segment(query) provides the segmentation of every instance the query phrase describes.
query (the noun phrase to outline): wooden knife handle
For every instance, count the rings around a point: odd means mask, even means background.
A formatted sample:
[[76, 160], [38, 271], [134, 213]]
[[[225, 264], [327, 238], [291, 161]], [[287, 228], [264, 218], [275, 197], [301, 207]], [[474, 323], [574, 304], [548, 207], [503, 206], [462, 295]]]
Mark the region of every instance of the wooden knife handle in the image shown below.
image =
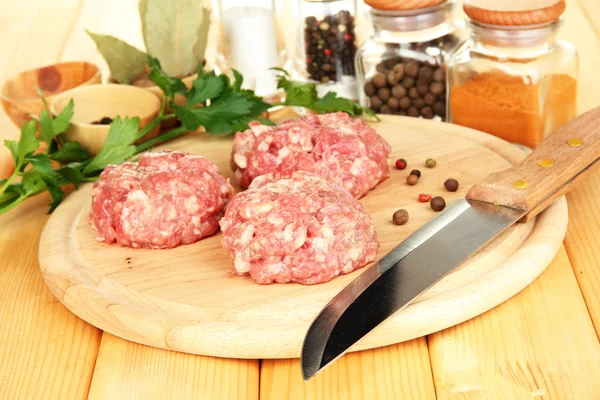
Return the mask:
[[594, 170], [600, 166], [600, 106], [574, 119], [551, 134], [531, 153], [518, 165], [507, 170], [489, 175], [484, 181], [472, 187], [465, 198], [500, 205], [528, 211], [525, 220], [533, 218], [560, 197], [572, 189]]

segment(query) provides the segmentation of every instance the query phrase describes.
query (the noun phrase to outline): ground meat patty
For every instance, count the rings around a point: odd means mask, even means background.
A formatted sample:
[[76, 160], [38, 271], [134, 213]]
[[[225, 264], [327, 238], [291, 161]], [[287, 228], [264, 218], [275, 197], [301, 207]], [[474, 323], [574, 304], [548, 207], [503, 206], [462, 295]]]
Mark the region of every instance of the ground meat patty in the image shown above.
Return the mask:
[[339, 274], [346, 274], [374, 260], [379, 244], [375, 229], [368, 214], [362, 205], [345, 190], [338, 185], [330, 184], [326, 179], [304, 172], [295, 172], [291, 178], [277, 180], [273, 174], [264, 175], [255, 179], [247, 190], [234, 196], [220, 224], [223, 233], [222, 244], [231, 254], [234, 274], [241, 275], [249, 274], [254, 281], [260, 284], [295, 282], [303, 284], [315, 284], [327, 282]]
[[343, 113], [333, 113], [322, 115], [315, 115], [287, 121], [277, 126], [266, 126], [254, 121], [245, 132], [238, 132], [235, 136], [232, 154], [232, 167], [242, 187], [248, 187], [255, 177], [272, 172], [276, 178], [289, 178], [294, 171], [307, 171], [323, 177], [343, 187], [357, 198], [364, 196], [378, 184], [391, 175], [387, 161], [391, 148], [389, 144], [361, 119], [354, 119]]
[[193, 243], [206, 236], [214, 234], [219, 228], [218, 222], [233, 194], [233, 189], [228, 180], [223, 177], [213, 163], [201, 156], [172, 151], [143, 154], [138, 163], [127, 162], [117, 166], [108, 166], [102, 173], [94, 186], [92, 194], [92, 206], [89, 217], [92, 228], [98, 232], [97, 240], [137, 248], [171, 248], [183, 244]]

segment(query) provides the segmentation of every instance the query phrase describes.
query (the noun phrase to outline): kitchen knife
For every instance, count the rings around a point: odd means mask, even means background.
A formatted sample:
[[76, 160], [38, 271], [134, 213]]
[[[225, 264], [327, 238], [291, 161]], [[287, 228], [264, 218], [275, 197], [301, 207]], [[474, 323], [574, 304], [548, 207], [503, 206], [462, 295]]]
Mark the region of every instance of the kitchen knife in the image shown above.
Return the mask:
[[303, 376], [306, 381], [345, 353], [348, 349], [389, 317], [403, 308], [503, 231], [514, 223], [531, 219], [571, 189], [600, 165], [600, 106], [569, 122], [547, 138], [517, 166], [489, 176], [482, 182], [472, 187], [464, 200], [460, 199], [423, 226], [353, 281], [329, 302], [310, 326], [303, 343], [301, 362]]

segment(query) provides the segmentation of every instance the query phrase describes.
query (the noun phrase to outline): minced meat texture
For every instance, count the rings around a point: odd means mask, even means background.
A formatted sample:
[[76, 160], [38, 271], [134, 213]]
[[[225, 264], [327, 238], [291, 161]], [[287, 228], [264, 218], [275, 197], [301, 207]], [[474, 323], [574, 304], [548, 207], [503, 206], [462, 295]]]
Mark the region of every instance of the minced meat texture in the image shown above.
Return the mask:
[[392, 149], [387, 142], [362, 120], [354, 119], [343, 113], [322, 114], [289, 120], [277, 126], [268, 126], [255, 122], [250, 123], [250, 129], [235, 135], [231, 165], [242, 187], [248, 187], [254, 178], [271, 172], [276, 178], [289, 178], [294, 171], [306, 171], [325, 178], [343, 187], [358, 199], [365, 195], [378, 184], [390, 176], [390, 170], [386, 160]]
[[373, 261], [379, 244], [374, 226], [364, 207], [344, 189], [320, 177], [303, 172], [295, 172], [290, 178], [278, 180], [272, 173], [255, 178], [247, 191], [235, 195], [220, 223], [223, 234], [221, 243], [231, 254], [234, 275], [248, 275], [259, 284], [296, 282], [303, 284], [315, 284], [327, 282], [341, 274], [346, 274]]
[[233, 194], [233, 189], [228, 180], [223, 177], [212, 162], [201, 156], [172, 151], [143, 154], [138, 163], [127, 162], [117, 166], [109, 166], [102, 172], [92, 191], [92, 205], [89, 217], [92, 228], [97, 231], [97, 240], [137, 248], [171, 248], [183, 244], [190, 244], [215, 233], [219, 228], [218, 222]]

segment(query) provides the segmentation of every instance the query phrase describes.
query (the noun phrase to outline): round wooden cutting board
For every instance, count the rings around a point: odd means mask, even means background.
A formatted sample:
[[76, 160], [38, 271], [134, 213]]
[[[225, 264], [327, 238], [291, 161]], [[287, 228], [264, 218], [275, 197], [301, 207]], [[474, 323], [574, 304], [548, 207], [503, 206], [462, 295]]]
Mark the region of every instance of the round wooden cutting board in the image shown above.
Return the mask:
[[[52, 292], [65, 306], [82, 319], [107, 332], [142, 344], [195, 354], [237, 358], [278, 358], [299, 357], [303, 338], [311, 322], [330, 299], [352, 280], [364, 272], [364, 268], [321, 285], [309, 286], [290, 284], [256, 285], [249, 278], [231, 275], [229, 254], [221, 247], [219, 234], [194, 244], [167, 250], [133, 249], [97, 242], [87, 219], [91, 198], [91, 183], [71, 194], [50, 218], [42, 235], [39, 254], [41, 271]], [[379, 257], [385, 254], [435, 215], [427, 203], [418, 203], [419, 193], [443, 196], [448, 203], [465, 194], [471, 186], [492, 172], [508, 168], [525, 156], [521, 150], [497, 138], [458, 126], [404, 117], [384, 117], [382, 122], [372, 124], [393, 146], [391, 159], [406, 158], [409, 167], [403, 172], [392, 168], [392, 176], [361, 200], [373, 218], [381, 244]], [[552, 260], [564, 238], [567, 222], [566, 202], [563, 198], [528, 224], [514, 225], [405, 309], [395, 315], [354, 346], [353, 351], [377, 347], [412, 339], [452, 326], [485, 312], [516, 294], [536, 278]], [[217, 164], [222, 172], [234, 181], [229, 165], [231, 140], [197, 133], [169, 143], [165, 147], [204, 155]], [[400, 208], [408, 209], [411, 219], [405, 226], [396, 226], [391, 221], [392, 212]], [[421, 169], [422, 176], [417, 186], [407, 186], [406, 177], [413, 168]], [[461, 182], [457, 193], [444, 190], [443, 183], [450, 176]], [[434, 169], [425, 168], [424, 161], [430, 157], [438, 161]]]

